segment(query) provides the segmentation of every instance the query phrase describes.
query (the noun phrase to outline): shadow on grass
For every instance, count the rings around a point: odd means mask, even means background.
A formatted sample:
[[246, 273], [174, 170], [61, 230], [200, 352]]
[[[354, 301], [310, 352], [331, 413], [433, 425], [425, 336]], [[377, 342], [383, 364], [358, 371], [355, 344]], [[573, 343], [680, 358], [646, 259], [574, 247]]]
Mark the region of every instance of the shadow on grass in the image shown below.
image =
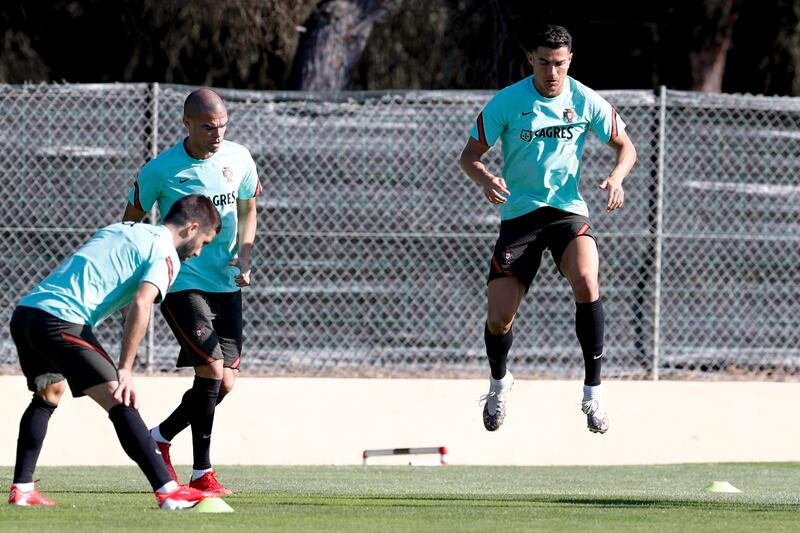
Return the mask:
[[[568, 497], [538, 496], [499, 498], [429, 497], [381, 497], [333, 498], [321, 496], [288, 497], [284, 496], [268, 498], [269, 503], [276, 505], [297, 506], [349, 506], [434, 507], [444, 508], [468, 504], [475, 507], [525, 507], [529, 506], [573, 508], [614, 508], [670, 510], [675, 509], [714, 510], [746, 510], [750, 512], [767, 512], [779, 510], [800, 511], [796, 505], [776, 503], [772, 504], [734, 500], [728, 501], [677, 499]], [[263, 498], [258, 499], [263, 502]]]

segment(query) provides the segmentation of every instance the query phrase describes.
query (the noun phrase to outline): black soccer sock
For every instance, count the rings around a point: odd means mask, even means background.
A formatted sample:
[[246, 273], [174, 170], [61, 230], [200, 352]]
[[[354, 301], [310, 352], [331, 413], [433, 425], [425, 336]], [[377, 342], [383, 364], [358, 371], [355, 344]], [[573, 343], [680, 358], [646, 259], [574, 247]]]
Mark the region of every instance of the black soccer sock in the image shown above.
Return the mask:
[[193, 389], [189, 388], [183, 395], [181, 402], [171, 414], [162, 422], [158, 426], [159, 431], [166, 440], [170, 441], [179, 433], [190, 425], [189, 414], [189, 406], [192, 402], [193, 393]]
[[210, 455], [210, 440], [218, 394], [222, 381], [196, 376], [191, 390], [192, 396], [192, 403], [187, 406], [192, 430], [193, 452], [193, 468], [197, 470], [203, 470], [211, 468]]
[[49, 402], [35, 394], [20, 419], [13, 484], [33, 482], [33, 476], [47, 431], [49, 420], [57, 405]]
[[513, 342], [513, 328], [503, 335], [492, 335], [488, 328], [485, 324], [484, 337], [492, 377], [497, 380], [501, 379], [505, 376], [507, 369], [506, 365], [509, 351]]
[[[170, 441], [178, 434], [190, 425], [189, 412], [188, 406], [191, 402], [192, 392], [190, 388], [184, 395], [181, 402], [178, 406], [158, 427], [162, 437]], [[216, 406], [220, 404], [226, 395], [218, 394], [216, 402]]]
[[602, 300], [599, 299], [593, 302], [585, 303], [576, 303], [576, 314], [575, 323], [577, 336], [582, 348], [585, 364], [585, 385], [594, 386], [601, 385], [601, 367], [604, 339], [604, 312]]
[[109, 417], [113, 424], [120, 442], [125, 452], [140, 468], [150, 483], [154, 491], [161, 487], [172, 479], [161, 456], [157, 451], [157, 447], [138, 411], [134, 407], [118, 404], [108, 411]]

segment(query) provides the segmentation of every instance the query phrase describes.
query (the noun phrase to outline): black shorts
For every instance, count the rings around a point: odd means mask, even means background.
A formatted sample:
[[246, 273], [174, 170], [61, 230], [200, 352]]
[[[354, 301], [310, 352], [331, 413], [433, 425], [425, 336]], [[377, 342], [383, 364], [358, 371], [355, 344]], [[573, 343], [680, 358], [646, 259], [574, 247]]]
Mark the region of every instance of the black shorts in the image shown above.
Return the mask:
[[181, 348], [176, 365], [178, 367], [198, 366], [211, 363], [224, 357], [224, 367], [235, 369], [239, 368], [242, 345], [242, 306], [241, 291], [225, 293], [213, 293], [191, 289], [167, 294], [161, 305], [161, 311], [179, 343]]
[[554, 263], [559, 271], [562, 256], [569, 243], [577, 236], [586, 235], [594, 238], [588, 218], [584, 216], [549, 207], [542, 207], [524, 215], [510, 219], [501, 222], [500, 232], [491, 261], [488, 282], [498, 278], [513, 276], [523, 283], [527, 292], [539, 268], [542, 254], [546, 248], [550, 249]]
[[14, 309], [10, 323], [11, 335], [16, 346], [23, 373], [26, 377], [29, 390], [36, 392], [43, 390], [46, 386], [66, 379], [74, 397], [83, 396], [86, 389], [104, 383], [118, 380], [116, 365], [99, 343], [94, 335], [90, 326], [66, 322], [42, 310], [29, 307], [19, 306]]

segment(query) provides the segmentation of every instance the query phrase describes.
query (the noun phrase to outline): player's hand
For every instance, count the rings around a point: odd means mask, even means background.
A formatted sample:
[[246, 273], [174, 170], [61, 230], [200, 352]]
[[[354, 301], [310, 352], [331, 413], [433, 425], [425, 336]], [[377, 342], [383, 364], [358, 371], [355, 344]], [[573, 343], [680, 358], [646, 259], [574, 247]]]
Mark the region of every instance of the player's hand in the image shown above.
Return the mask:
[[505, 181], [500, 177], [493, 176], [493, 177], [483, 184], [483, 192], [488, 201], [493, 204], [502, 204], [508, 202], [506, 197], [510, 195], [510, 191], [507, 188]]
[[607, 212], [612, 212], [622, 207], [624, 202], [624, 191], [621, 182], [610, 178], [608, 178], [599, 184], [599, 189], [607, 191]]
[[118, 369], [118, 385], [113, 394], [114, 399], [127, 406], [131, 405], [138, 410], [138, 402], [133, 381], [132, 371], [129, 369]]
[[241, 258], [237, 258], [229, 263], [229, 266], [233, 266], [239, 268], [240, 274], [234, 276], [235, 283], [239, 287], [246, 287], [250, 285], [250, 277], [251, 269], [249, 264], [249, 260], [245, 260]]

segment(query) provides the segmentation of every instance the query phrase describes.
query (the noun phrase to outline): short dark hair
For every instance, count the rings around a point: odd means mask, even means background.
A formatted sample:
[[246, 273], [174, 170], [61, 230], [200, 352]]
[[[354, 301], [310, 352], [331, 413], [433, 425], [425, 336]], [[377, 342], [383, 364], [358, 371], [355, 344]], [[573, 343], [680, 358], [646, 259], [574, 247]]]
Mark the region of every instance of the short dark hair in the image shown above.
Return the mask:
[[177, 226], [182, 226], [188, 223], [197, 222], [202, 233], [206, 233], [212, 230], [219, 234], [221, 227], [221, 218], [216, 208], [213, 204], [210, 199], [202, 195], [194, 194], [179, 198], [172, 206], [163, 220], [164, 223], [170, 223]]
[[531, 41], [529, 51], [533, 51], [540, 47], [555, 49], [565, 47], [571, 52], [572, 50], [572, 37], [568, 30], [560, 25], [548, 25], [540, 26], [534, 33], [533, 39]]

